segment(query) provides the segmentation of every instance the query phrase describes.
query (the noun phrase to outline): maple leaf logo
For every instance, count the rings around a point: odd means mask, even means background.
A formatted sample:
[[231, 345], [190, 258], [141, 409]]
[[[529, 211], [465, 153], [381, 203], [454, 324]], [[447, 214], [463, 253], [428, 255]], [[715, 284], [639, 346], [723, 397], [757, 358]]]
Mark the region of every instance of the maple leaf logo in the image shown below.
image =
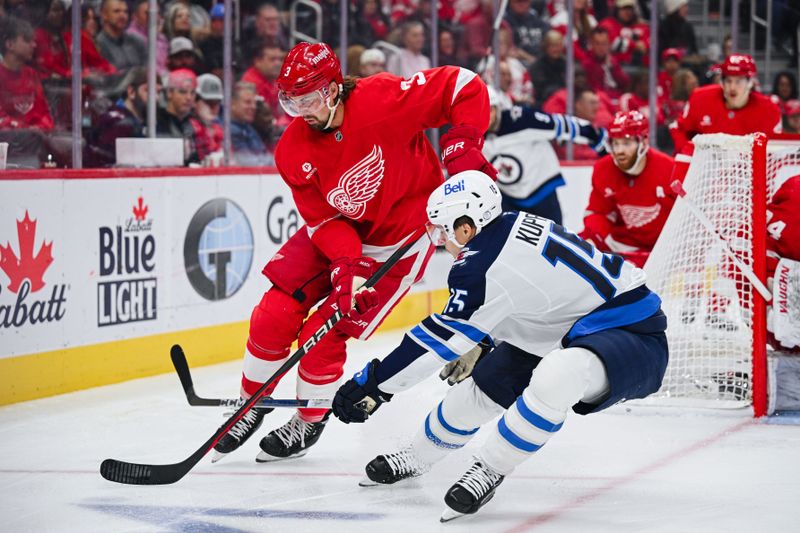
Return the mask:
[[33, 253], [36, 230], [36, 222], [30, 219], [27, 209], [22, 221], [17, 220], [17, 228], [19, 248], [19, 259], [12, 248], [9, 241], [5, 246], [0, 245], [0, 267], [9, 278], [10, 282], [7, 288], [14, 293], [18, 292], [22, 283], [25, 279], [29, 279], [31, 292], [36, 292], [44, 287], [43, 275], [53, 261], [52, 253], [52, 241], [49, 243], [43, 242], [35, 257]]
[[138, 206], [136, 205], [133, 206], [133, 213], [137, 221], [141, 221], [145, 220], [149, 207], [144, 205], [143, 198], [140, 196], [138, 199]]

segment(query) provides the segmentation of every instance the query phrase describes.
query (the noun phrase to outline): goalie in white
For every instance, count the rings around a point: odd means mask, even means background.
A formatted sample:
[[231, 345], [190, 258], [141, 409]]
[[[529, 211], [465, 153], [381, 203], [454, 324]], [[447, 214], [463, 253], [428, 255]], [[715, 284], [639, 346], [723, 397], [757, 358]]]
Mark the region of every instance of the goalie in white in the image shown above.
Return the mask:
[[[645, 286], [645, 272], [616, 255], [600, 253], [589, 244], [550, 220], [526, 213], [501, 213], [501, 195], [491, 179], [476, 170], [456, 175], [431, 193], [427, 209], [430, 222], [445, 236], [436, 243], [458, 251], [448, 279], [451, 297], [443, 313], [431, 315], [407, 333], [400, 345], [381, 361], [375, 359], [339, 389], [334, 399], [333, 412], [343, 422], [364, 422], [369, 415], [358, 406], [372, 398], [377, 407], [397, 393], [406, 390], [446, 362], [442, 376], [459, 382], [427, 417], [409, 448], [376, 457], [367, 466], [366, 484], [387, 484], [422, 474], [451, 450], [464, 446], [483, 424], [502, 414], [475, 462], [446, 493], [443, 521], [474, 512], [491, 499], [500, 482], [561, 428], [570, 408], [581, 415], [596, 412], [624, 400], [644, 397], [659, 389], [667, 364], [666, 318], [660, 309], [661, 299]], [[481, 359], [475, 345], [487, 338], [503, 342]]]

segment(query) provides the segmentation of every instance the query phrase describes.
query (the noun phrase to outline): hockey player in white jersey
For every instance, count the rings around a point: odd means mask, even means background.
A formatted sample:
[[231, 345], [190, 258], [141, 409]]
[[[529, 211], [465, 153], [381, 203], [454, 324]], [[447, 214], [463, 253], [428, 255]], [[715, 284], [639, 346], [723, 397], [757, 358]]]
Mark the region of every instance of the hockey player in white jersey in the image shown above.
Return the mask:
[[516, 105], [504, 110], [499, 92], [488, 86], [491, 109], [490, 122], [483, 148], [484, 155], [498, 171], [497, 183], [503, 196], [503, 211], [524, 211], [548, 218], [560, 224], [563, 219], [556, 190], [565, 184], [557, 157], [550, 140], [562, 142], [571, 138], [575, 143], [588, 145], [598, 153], [605, 152], [606, 130], [593, 127], [588, 121], [567, 115], [545, 113], [528, 106]]
[[[556, 223], [529, 213], [501, 212], [501, 196], [492, 180], [478, 171], [459, 173], [432, 192], [427, 205], [429, 221], [460, 248], [448, 277], [450, 298], [443, 313], [430, 315], [405, 335], [400, 345], [382, 360], [374, 359], [335, 393], [333, 412], [343, 422], [364, 422], [370, 415], [358, 406], [375, 401], [373, 410], [446, 364], [440, 375], [458, 383], [427, 416], [409, 448], [376, 457], [366, 466], [367, 478], [362, 484], [387, 484], [422, 474], [451, 450], [464, 446], [483, 424], [502, 414], [469, 470], [446, 492], [444, 521], [475, 512], [493, 497], [496, 488], [513, 469], [538, 450], [561, 428], [571, 407], [578, 415], [597, 412], [626, 399], [643, 398], [659, 389], [667, 364], [666, 318], [660, 308], [661, 299], [645, 286], [645, 272], [616, 255], [601, 253]], [[483, 357], [477, 345], [488, 337], [498, 345]]]

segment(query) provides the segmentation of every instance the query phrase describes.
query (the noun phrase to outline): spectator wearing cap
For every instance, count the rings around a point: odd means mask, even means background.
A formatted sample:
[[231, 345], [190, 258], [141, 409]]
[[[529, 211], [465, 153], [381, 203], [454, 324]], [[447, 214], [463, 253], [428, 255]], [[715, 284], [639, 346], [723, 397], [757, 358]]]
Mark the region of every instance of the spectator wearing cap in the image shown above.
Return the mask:
[[253, 57], [252, 66], [244, 72], [241, 81], [253, 84], [255, 88], [257, 95], [264, 99], [265, 103], [270, 106], [277, 123], [281, 127], [285, 127], [290, 121], [290, 117], [288, 117], [280, 106], [278, 97], [279, 89], [276, 81], [281, 69], [286, 52], [273, 42], [263, 42]]
[[[210, 11], [210, 32], [208, 36], [199, 43], [199, 48], [202, 55], [205, 66], [209, 72], [219, 77], [223, 77], [223, 66], [224, 60], [223, 56], [224, 42], [224, 3], [216, 3]], [[239, 45], [233, 48], [233, 63], [238, 65]]]
[[97, 47], [101, 55], [113, 65], [118, 71], [126, 71], [132, 67], [144, 65], [147, 59], [147, 48], [145, 42], [137, 36], [125, 32], [129, 21], [129, 14], [127, 5], [124, 0], [103, 0], [100, 8], [103, 28], [96, 38]]
[[196, 146], [196, 135], [191, 118], [191, 114], [195, 104], [195, 100], [197, 84], [197, 78], [194, 72], [188, 69], [179, 69], [170, 72], [167, 79], [166, 96], [166, 105], [157, 110], [157, 137], [184, 138], [184, 159], [186, 164], [199, 162]]
[[203, 71], [203, 66], [197, 54], [197, 52], [192, 41], [185, 37], [175, 37], [170, 41], [169, 52], [167, 63], [168, 70], [188, 69], [198, 74]]
[[545, 34], [550, 30], [550, 26], [540, 17], [536, 10], [532, 8], [532, 0], [510, 0], [504, 18], [512, 30], [515, 49], [518, 52], [516, 58], [523, 62], [526, 66], [531, 66], [541, 55], [542, 42]]
[[688, 0], [664, 0], [665, 10], [666, 14], [659, 27], [658, 43], [661, 50], [669, 48], [677, 48], [681, 50], [686, 54], [696, 54], [698, 50], [696, 38], [693, 26], [687, 19], [689, 10]]
[[545, 34], [542, 44], [543, 52], [531, 69], [531, 78], [539, 101], [546, 101], [553, 93], [566, 86], [566, 64], [563, 34], [554, 30], [550, 30]]
[[667, 48], [661, 52], [661, 68], [658, 73], [657, 82], [657, 91], [658, 99], [662, 101], [669, 99], [672, 91], [673, 78], [675, 74], [681, 66], [682, 54], [680, 50], [676, 48]]
[[380, 49], [374, 48], [363, 51], [360, 57], [359, 72], [360, 77], [366, 77], [386, 71], [386, 58], [384, 53]]
[[606, 18], [600, 22], [599, 26], [604, 27], [608, 30], [612, 53], [614, 57], [620, 64], [625, 65], [647, 66], [649, 62], [650, 34], [649, 24], [641, 20], [636, 0], [615, 0], [614, 15]]
[[146, 67], [135, 67], [130, 69], [126, 77], [124, 98], [119, 100], [116, 105], [100, 116], [95, 125], [88, 133], [85, 165], [89, 167], [102, 167], [113, 166], [116, 161], [116, 139], [124, 137], [146, 137], [146, 118], [148, 91]]
[[[149, 32], [148, 26], [149, 6], [149, 0], [136, 0], [133, 4], [133, 8], [130, 25], [127, 32], [139, 38], [147, 44]], [[156, 62], [157, 70], [161, 75], [167, 71], [167, 61], [169, 45], [169, 41], [161, 30], [162, 24], [162, 18], [159, 11], [157, 27], [156, 54]]]
[[784, 122], [784, 132], [791, 134], [800, 134], [800, 100], [796, 99], [786, 101], [784, 108], [785, 109]]
[[197, 95], [193, 115], [197, 153], [201, 161], [211, 154], [222, 149], [223, 131], [219, 118], [219, 114], [223, 98], [223, 87], [221, 79], [212, 74], [203, 74], [197, 78]]
[[246, 166], [274, 166], [274, 158], [267, 150], [261, 138], [253, 125], [255, 118], [257, 105], [256, 101], [257, 97], [256, 89], [253, 84], [246, 82], [238, 82], [233, 89], [231, 105], [231, 142], [235, 162], [239, 165]]

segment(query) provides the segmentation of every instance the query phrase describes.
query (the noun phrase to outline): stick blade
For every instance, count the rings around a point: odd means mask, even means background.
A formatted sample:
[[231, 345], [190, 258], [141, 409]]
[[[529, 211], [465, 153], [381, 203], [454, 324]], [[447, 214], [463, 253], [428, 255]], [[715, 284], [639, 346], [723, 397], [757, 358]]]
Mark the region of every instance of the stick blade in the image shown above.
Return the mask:
[[158, 485], [171, 484], [176, 482], [184, 476], [179, 465], [148, 465], [126, 462], [113, 459], [107, 459], [102, 462], [100, 469], [101, 476], [107, 480], [118, 483], [132, 485]]

